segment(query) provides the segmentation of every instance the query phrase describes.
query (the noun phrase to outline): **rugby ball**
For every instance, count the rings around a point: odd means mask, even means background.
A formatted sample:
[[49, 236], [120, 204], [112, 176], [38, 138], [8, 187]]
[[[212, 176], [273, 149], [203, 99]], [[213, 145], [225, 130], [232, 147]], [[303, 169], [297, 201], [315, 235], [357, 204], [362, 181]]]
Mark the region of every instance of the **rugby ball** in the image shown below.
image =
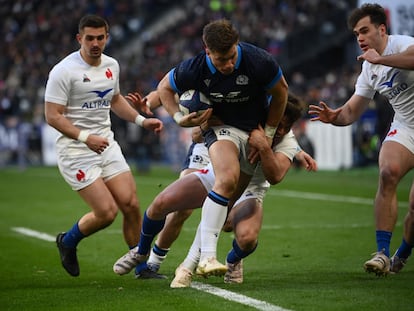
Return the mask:
[[198, 115], [201, 114], [207, 110], [207, 109], [212, 107], [210, 102], [208, 98], [202, 93], [196, 90], [188, 90], [183, 93], [182, 94], [179, 99], [179, 105], [180, 111], [184, 113], [186, 115], [193, 112], [197, 112]]

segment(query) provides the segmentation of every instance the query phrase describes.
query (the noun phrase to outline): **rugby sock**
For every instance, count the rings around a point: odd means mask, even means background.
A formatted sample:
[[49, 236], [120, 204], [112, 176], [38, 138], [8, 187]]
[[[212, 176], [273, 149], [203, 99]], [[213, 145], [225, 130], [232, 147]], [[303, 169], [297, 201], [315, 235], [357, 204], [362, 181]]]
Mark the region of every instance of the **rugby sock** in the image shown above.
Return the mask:
[[389, 257], [390, 255], [389, 246], [390, 248], [390, 243], [392, 235], [392, 232], [377, 230], [376, 233], [377, 251], [379, 252], [384, 251], [384, 254]]
[[72, 248], [76, 248], [76, 247], [78, 244], [85, 236], [80, 232], [78, 222], [76, 222], [73, 226], [65, 235], [63, 239], [63, 244], [67, 247]]
[[138, 246], [138, 253], [143, 255], [147, 255], [150, 251], [152, 242], [155, 236], [161, 231], [164, 226], [165, 222], [165, 218], [161, 220], [154, 220], [150, 219], [147, 215], [147, 211], [144, 214], [143, 220], [140, 240]]
[[202, 208], [201, 229], [201, 260], [207, 257], [216, 257], [217, 249], [217, 244], [221, 229], [225, 221], [227, 214], [227, 206], [229, 201], [230, 200], [212, 191], [210, 191], [204, 203]]
[[255, 246], [251, 251], [243, 251], [238, 245], [236, 240], [234, 238], [233, 242], [233, 246], [232, 250], [228, 253], [226, 260], [228, 263], [232, 263], [233, 264], [240, 261], [241, 259], [246, 257], [255, 251], [257, 247], [257, 243]]
[[167, 255], [167, 254], [170, 249], [165, 249], [159, 248], [155, 243], [151, 251], [149, 258], [147, 262], [148, 267], [153, 271], [157, 272], [159, 270], [160, 266], [165, 259]]
[[406, 259], [407, 258], [411, 255], [413, 246], [407, 243], [403, 237], [401, 244], [398, 249], [396, 253], [396, 256], [400, 257], [398, 258], [402, 258]]
[[182, 266], [186, 268], [192, 272], [195, 270], [199, 262], [200, 258], [200, 242], [201, 244], [200, 235], [200, 229], [201, 231], [200, 224], [197, 229], [195, 237], [188, 253], [185, 259], [182, 264]]

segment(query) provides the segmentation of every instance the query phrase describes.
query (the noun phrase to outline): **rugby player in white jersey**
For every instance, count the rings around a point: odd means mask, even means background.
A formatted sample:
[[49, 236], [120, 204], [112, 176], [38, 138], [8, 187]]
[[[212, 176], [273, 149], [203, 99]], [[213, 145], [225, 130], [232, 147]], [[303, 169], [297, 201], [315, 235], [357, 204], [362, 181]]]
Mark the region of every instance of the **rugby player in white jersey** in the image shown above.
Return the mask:
[[163, 124], [159, 119], [142, 117], [120, 93], [119, 83], [120, 69], [117, 61], [103, 53], [109, 34], [109, 26], [103, 18], [95, 15], [87, 15], [80, 20], [77, 38], [81, 49], [70, 54], [57, 64], [50, 72], [45, 91], [45, 116], [47, 123], [60, 132], [56, 143], [58, 167], [63, 177], [73, 190], [77, 192], [92, 210], [83, 216], [66, 232], [58, 234], [56, 240], [62, 265], [71, 276], [78, 276], [80, 272], [77, 256], [77, 245], [84, 238], [110, 225], [114, 220], [119, 209], [123, 215], [123, 233], [125, 241], [129, 247], [133, 247], [138, 243], [141, 227], [141, 217], [134, 178], [111, 129], [110, 110], [121, 118], [158, 133], [162, 130]]
[[390, 243], [397, 219], [397, 188], [400, 181], [408, 172], [414, 168], [414, 38], [406, 35], [388, 35], [387, 30], [387, 16], [383, 7], [377, 4], [365, 4], [351, 12], [348, 21], [349, 28], [353, 30], [358, 44], [363, 53], [357, 59], [363, 61], [362, 69], [355, 86], [355, 92], [343, 106], [337, 109], [330, 109], [323, 101], [318, 105], [310, 105], [308, 114], [315, 115], [312, 119], [339, 126], [346, 126], [356, 121], [365, 111], [376, 92], [385, 96], [392, 106], [395, 112], [394, 118], [388, 133], [381, 146], [379, 157], [379, 182], [374, 205], [377, 249], [372, 258], [364, 263], [365, 270], [380, 275], [386, 275], [391, 272], [398, 273], [405, 265], [414, 245], [414, 186], [412, 184], [409, 199], [409, 209], [404, 222], [404, 231], [402, 243], [392, 258], [390, 258]]

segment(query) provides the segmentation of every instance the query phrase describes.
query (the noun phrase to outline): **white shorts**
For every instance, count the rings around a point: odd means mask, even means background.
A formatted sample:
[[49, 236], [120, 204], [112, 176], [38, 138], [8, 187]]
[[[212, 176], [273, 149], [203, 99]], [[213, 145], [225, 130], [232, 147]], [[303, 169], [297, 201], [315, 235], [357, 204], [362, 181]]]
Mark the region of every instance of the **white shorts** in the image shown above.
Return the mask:
[[58, 153], [58, 157], [57, 161], [60, 172], [65, 180], [71, 187], [75, 191], [82, 189], [91, 184], [99, 178], [103, 178], [105, 181], [119, 174], [131, 170], [123, 155], [120, 147], [116, 141], [111, 141], [108, 147], [100, 155], [92, 151], [87, 154], [79, 154], [75, 155], [66, 153]]
[[404, 146], [410, 151], [414, 154], [414, 134], [413, 130], [410, 129], [403, 125], [401, 122], [394, 120], [391, 125], [386, 137], [385, 136], [384, 142], [387, 141], [393, 141], [398, 143]]
[[250, 134], [235, 127], [224, 125], [212, 127], [203, 134], [207, 147], [208, 147], [216, 141], [219, 140], [228, 140], [233, 142], [239, 150], [239, 154], [240, 170], [248, 175], [252, 176], [256, 167], [257, 163], [251, 164], [247, 158], [249, 150], [249, 146], [248, 141]]
[[202, 143], [194, 143], [190, 148], [188, 155], [187, 154], [188, 159], [186, 161], [185, 169], [201, 169], [205, 167], [210, 163], [210, 159], [207, 147]]

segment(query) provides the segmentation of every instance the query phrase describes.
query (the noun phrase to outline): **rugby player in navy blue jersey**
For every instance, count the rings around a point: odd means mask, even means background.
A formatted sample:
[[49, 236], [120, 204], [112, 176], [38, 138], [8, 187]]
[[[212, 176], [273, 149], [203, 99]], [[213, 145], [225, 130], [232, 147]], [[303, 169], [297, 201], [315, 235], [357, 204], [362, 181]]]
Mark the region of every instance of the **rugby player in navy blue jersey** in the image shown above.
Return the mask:
[[[204, 50], [196, 56], [179, 64], [164, 76], [158, 86], [158, 90], [162, 104], [168, 112], [180, 126], [187, 127], [198, 126], [212, 116], [219, 118], [224, 125], [210, 127], [203, 134], [216, 177], [214, 185], [203, 205], [201, 227], [201, 256], [198, 270], [207, 275], [223, 275], [228, 268], [216, 260], [217, 241], [222, 227], [226, 219], [228, 202], [237, 189], [245, 189], [256, 166], [257, 152], [248, 148], [249, 133], [260, 125], [264, 127], [268, 142], [270, 147], [274, 135], [285, 110], [288, 94], [288, 87], [281, 69], [273, 57], [266, 51], [250, 44], [239, 42], [239, 34], [228, 20], [222, 19], [207, 24], [203, 30]], [[114, 271], [119, 274], [127, 273], [140, 262], [145, 261], [150, 251], [152, 240], [164, 225], [165, 217], [158, 219], [148, 211], [144, 216], [141, 238], [137, 248], [118, 260], [114, 266]], [[198, 90], [208, 97], [213, 106], [213, 111], [208, 110], [200, 116], [195, 113], [184, 115], [180, 111], [174, 95], [190, 89]], [[273, 95], [269, 105], [267, 95]]]

